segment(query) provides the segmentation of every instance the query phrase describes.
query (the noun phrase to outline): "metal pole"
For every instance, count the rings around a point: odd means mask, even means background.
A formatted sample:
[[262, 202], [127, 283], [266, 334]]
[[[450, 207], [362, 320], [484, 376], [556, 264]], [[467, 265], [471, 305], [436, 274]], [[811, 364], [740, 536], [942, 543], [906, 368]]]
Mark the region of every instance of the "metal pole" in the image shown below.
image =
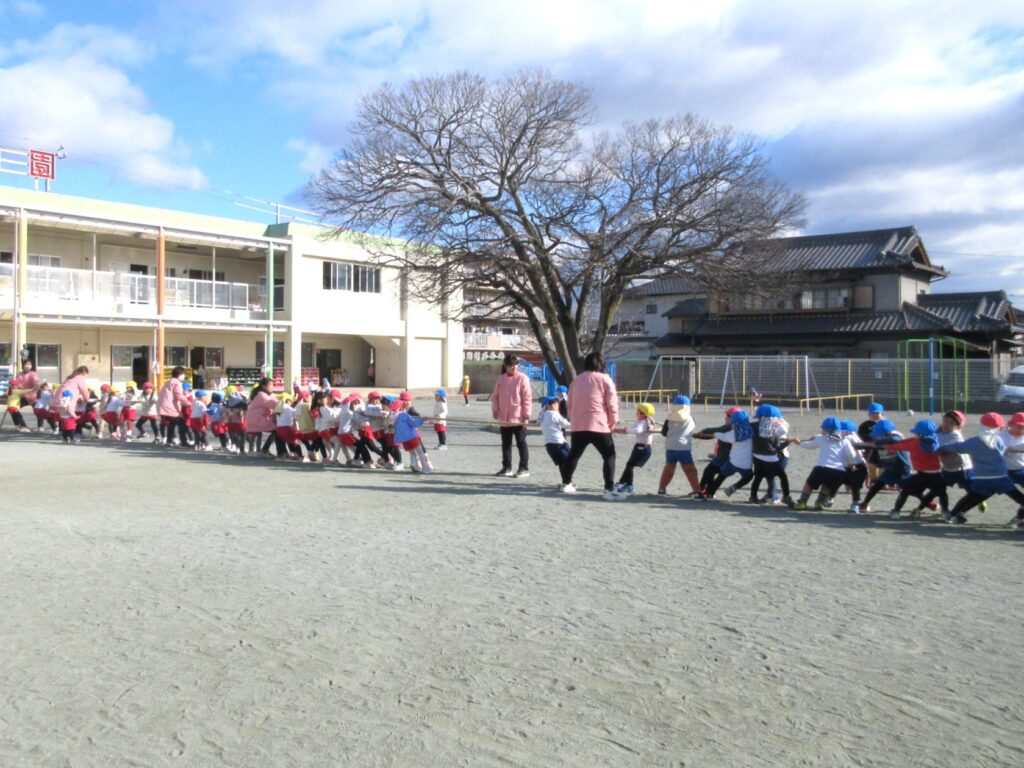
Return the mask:
[[164, 323], [163, 319], [165, 306], [166, 280], [166, 240], [162, 225], [158, 231], [157, 244], [157, 267], [156, 271], [157, 311], [156, 343], [155, 358], [157, 362], [155, 386], [159, 389], [163, 384], [164, 352], [166, 344]]
[[728, 378], [731, 362], [731, 356], [727, 356], [726, 361], [725, 373], [724, 373], [721, 392], [720, 399], [720, 406], [724, 404], [724, 396], [727, 384]]
[[268, 321], [265, 348], [265, 359], [269, 377], [273, 380], [274, 374], [274, 361], [273, 352], [274, 330], [273, 326], [274, 312], [274, 250], [272, 244], [268, 244], [266, 258], [266, 278], [267, 282], [266, 301], [267, 305], [266, 309]]
[[805, 356], [804, 361], [804, 381], [805, 397], [810, 397], [809, 380], [809, 356]]
[[934, 338], [929, 338], [928, 350], [929, 358], [929, 381], [928, 385], [929, 407], [929, 415], [934, 414], [935, 377], [935, 363]]

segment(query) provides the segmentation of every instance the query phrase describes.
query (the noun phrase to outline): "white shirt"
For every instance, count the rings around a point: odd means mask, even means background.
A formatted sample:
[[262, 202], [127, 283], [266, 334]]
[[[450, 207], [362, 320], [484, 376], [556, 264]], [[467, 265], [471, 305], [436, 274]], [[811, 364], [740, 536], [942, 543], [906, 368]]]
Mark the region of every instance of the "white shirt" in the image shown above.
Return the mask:
[[635, 441], [637, 445], [652, 445], [656, 434], [651, 428], [650, 421], [645, 418], [638, 419], [634, 425], [626, 429], [626, 433], [635, 435]]
[[295, 408], [288, 404], [284, 404], [280, 412], [277, 416], [276, 423], [276, 427], [293, 427], [295, 422]]
[[559, 414], [558, 410], [545, 410], [541, 415], [539, 420], [543, 435], [545, 444], [556, 444], [560, 445], [566, 442], [565, 437], [562, 430], [570, 428], [570, 422]]
[[1007, 431], [1003, 431], [1000, 435], [1007, 449], [1004, 458], [1009, 470], [1017, 470], [1024, 469], [1024, 453], [1010, 450], [1012, 448], [1020, 449], [1024, 447], [1024, 434], [1020, 437], [1015, 437]]
[[315, 422], [315, 427], [318, 432], [327, 431], [338, 426], [339, 417], [342, 410], [339, 405], [331, 405], [321, 404], [317, 418]]
[[845, 440], [848, 441], [853, 452], [854, 460], [854, 465], [864, 465], [866, 462], [861, 452], [854, 447], [854, 443], [859, 441], [856, 433], [853, 433], [844, 437]]
[[337, 417], [338, 434], [348, 434], [352, 432], [355, 426], [355, 414], [346, 406], [342, 406], [339, 410]]
[[205, 403], [201, 399], [196, 399], [191, 406], [191, 418], [196, 419], [202, 418], [206, 413], [207, 408]]
[[443, 400], [436, 400], [434, 405], [433, 414], [433, 418], [435, 423], [443, 424], [448, 414], [448, 410], [447, 401]]
[[752, 437], [742, 441], [736, 441], [735, 429], [725, 432], [717, 434], [717, 438], [722, 442], [731, 444], [732, 446], [729, 453], [728, 462], [738, 469], [745, 470], [751, 469], [753, 456], [752, 450], [753, 446], [753, 442]]
[[819, 449], [818, 459], [815, 465], [833, 469], [844, 470], [855, 463], [854, 451], [850, 441], [842, 438], [837, 439], [824, 435], [819, 435], [800, 443], [800, 447], [809, 449], [815, 447]]

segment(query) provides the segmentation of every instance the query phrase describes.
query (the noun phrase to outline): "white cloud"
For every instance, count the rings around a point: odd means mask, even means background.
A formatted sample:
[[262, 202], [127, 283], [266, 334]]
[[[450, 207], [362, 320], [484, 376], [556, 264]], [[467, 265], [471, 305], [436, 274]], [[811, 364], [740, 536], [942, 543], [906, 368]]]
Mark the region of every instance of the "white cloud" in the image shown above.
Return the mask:
[[46, 13], [41, 4], [33, 0], [0, 0], [0, 20], [7, 16], [18, 17], [26, 19], [33, 19], [41, 17]]
[[145, 48], [129, 35], [98, 27], [59, 26], [44, 38], [36, 41], [19, 40], [0, 50], [0, 90], [8, 104], [18, 104], [18, 108], [0, 112], [0, 134], [29, 138], [34, 146], [47, 149], [64, 143], [70, 155], [66, 163], [85, 162], [103, 167], [113, 175], [148, 185], [199, 188], [207, 184], [200, 169], [188, 161], [188, 151], [176, 140], [173, 122], [152, 110], [143, 91], [128, 76], [121, 66], [138, 64], [146, 59]]

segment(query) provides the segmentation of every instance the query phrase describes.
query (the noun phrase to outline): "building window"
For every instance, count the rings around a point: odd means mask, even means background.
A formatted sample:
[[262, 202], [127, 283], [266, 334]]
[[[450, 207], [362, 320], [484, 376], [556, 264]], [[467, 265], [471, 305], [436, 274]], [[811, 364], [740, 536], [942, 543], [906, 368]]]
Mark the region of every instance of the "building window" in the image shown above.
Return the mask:
[[224, 349], [220, 347], [206, 347], [204, 353], [204, 364], [206, 368], [220, 369], [224, 367]]
[[166, 346], [164, 349], [164, 365], [172, 367], [177, 366], [188, 367], [188, 351], [186, 346]]
[[338, 290], [369, 293], [381, 293], [380, 268], [363, 265], [324, 261], [323, 266], [323, 289], [328, 290]]
[[0, 343], [0, 366], [9, 366], [12, 362], [11, 352], [12, 346], [10, 343]]
[[[207, 281], [214, 281], [214, 274], [211, 270], [187, 269], [186, 274], [189, 279]], [[225, 273], [221, 271], [217, 271], [215, 280], [218, 282], [225, 282]]]
[[[273, 341], [273, 367], [284, 367], [284, 341]], [[256, 341], [256, 366], [264, 366], [266, 362], [265, 355], [265, 343], [262, 341]]]
[[300, 363], [301, 367], [306, 368], [314, 367], [315, 348], [315, 344], [311, 342], [301, 342]]
[[[274, 311], [284, 311], [284, 278], [275, 277], [274, 300]], [[260, 276], [258, 279], [258, 292], [264, 306], [267, 306], [267, 299], [266, 295], [267, 291], [266, 286], [266, 276]]]
[[861, 285], [854, 288], [853, 301], [853, 308], [858, 309], [874, 309], [874, 285]]
[[655, 315], [658, 311], [658, 307], [656, 303], [645, 304], [645, 314], [651, 315]]
[[27, 255], [27, 265], [34, 266], [52, 268], [60, 268], [61, 264], [61, 257], [57, 256], [33, 254]]

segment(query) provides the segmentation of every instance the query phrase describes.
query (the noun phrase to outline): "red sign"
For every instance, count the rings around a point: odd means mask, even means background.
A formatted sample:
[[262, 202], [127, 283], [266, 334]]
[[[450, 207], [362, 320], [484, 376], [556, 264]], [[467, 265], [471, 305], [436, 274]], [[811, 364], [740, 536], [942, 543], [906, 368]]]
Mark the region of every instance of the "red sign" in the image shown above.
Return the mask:
[[54, 180], [55, 154], [36, 150], [29, 150], [28, 176], [50, 180]]

